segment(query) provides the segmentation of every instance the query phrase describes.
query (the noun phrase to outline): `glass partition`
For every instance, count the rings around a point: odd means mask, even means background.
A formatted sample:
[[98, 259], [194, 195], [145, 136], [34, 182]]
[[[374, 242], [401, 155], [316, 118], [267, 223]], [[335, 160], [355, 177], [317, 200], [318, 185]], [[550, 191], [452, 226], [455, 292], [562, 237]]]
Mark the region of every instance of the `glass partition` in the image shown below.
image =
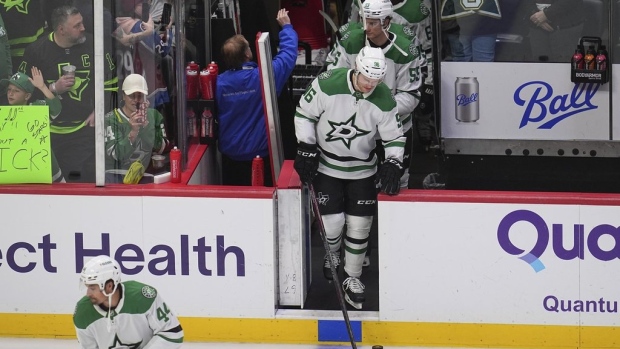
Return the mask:
[[[45, 143], [40, 152], [50, 168], [53, 182], [110, 183], [152, 183], [157, 175], [169, 172], [168, 154], [174, 145], [181, 149], [186, 161], [188, 146], [192, 143], [206, 143], [209, 139], [209, 130], [203, 127], [201, 118], [213, 112], [212, 97], [201, 95], [189, 96], [199, 91], [200, 73], [210, 63], [207, 50], [208, 12], [203, 1], [161, 0], [30, 0], [0, 3], [0, 79], [6, 80], [1, 83], [0, 103], [4, 105], [47, 105], [50, 114], [36, 122], [45, 123], [40, 138]], [[0, 142], [7, 142], [12, 134], [7, 127], [1, 135]], [[193, 74], [186, 74], [186, 66], [199, 66]], [[188, 119], [187, 110], [195, 111], [196, 118]]]
[[113, 0], [104, 2], [105, 7], [104, 11], [109, 11], [111, 26], [102, 33], [105, 49], [113, 52], [116, 65], [115, 73], [118, 78], [118, 87], [117, 97], [105, 112], [104, 123], [105, 183], [123, 183], [128, 184], [153, 183], [157, 175], [169, 172], [169, 153], [171, 148], [178, 145], [178, 130], [176, 121], [177, 85], [175, 70], [176, 35], [173, 3], [166, 1]]
[[443, 61], [467, 62], [546, 62], [565, 63], [569, 62], [581, 38], [585, 36], [601, 38], [603, 45], [609, 46], [609, 2], [605, 0], [568, 0], [564, 1], [504, 0], [487, 0], [471, 1], [441, 0], [439, 11], [441, 32], [442, 56]]

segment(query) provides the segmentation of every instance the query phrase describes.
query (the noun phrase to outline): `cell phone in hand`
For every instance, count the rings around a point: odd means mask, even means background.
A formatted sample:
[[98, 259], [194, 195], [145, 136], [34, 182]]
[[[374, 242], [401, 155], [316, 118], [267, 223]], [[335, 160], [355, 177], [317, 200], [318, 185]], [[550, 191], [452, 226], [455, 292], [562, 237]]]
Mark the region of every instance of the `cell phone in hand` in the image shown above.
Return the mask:
[[163, 7], [163, 10], [161, 19], [161, 23], [162, 27], [166, 27], [170, 22], [172, 8], [172, 4], [166, 3], [165, 3]]
[[150, 3], [149, 5], [148, 1], [143, 1], [142, 6], [142, 11], [141, 18], [143, 22], [148, 22], [150, 15]]

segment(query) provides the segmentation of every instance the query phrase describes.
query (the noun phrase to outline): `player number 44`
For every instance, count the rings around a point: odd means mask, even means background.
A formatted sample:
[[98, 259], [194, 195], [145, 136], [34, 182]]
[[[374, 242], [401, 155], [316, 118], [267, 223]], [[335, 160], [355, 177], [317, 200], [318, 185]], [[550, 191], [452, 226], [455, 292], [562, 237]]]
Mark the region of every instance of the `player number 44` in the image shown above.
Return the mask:
[[157, 317], [159, 321], [163, 320], [167, 322], [169, 319], [168, 315], [170, 312], [165, 302], [163, 305], [161, 307], [157, 308]]

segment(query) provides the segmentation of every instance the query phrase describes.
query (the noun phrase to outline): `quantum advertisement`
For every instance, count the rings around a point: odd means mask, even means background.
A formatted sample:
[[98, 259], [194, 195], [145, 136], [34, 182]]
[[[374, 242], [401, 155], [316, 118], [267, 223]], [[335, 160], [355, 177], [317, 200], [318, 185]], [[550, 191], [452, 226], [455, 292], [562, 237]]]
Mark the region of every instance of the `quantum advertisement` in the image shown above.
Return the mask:
[[570, 79], [570, 65], [561, 63], [509, 63], [441, 62], [441, 118], [442, 136], [446, 138], [479, 139], [550, 140], [609, 140], [610, 134], [609, 84], [581, 83], [572, 83]]
[[[274, 316], [274, 219], [272, 199], [215, 198], [54, 196], [36, 195], [2, 195], [2, 233], [0, 237], [0, 277], [5, 285], [0, 313], [30, 313], [71, 314], [78, 299], [86, 293], [79, 286], [79, 274], [85, 262], [94, 256], [104, 254], [114, 257], [120, 263], [123, 280], [137, 280], [155, 287], [180, 316], [221, 317], [258, 317], [269, 318]], [[237, 297], [231, 290], [252, 290], [252, 297]]]
[[380, 292], [381, 318], [402, 321], [601, 326], [617, 326], [620, 322], [620, 277], [617, 272], [620, 262], [620, 207], [604, 206], [514, 204], [381, 202], [379, 206], [379, 228], [380, 264], [390, 266], [390, 273], [400, 275], [400, 278], [391, 278], [380, 272]]

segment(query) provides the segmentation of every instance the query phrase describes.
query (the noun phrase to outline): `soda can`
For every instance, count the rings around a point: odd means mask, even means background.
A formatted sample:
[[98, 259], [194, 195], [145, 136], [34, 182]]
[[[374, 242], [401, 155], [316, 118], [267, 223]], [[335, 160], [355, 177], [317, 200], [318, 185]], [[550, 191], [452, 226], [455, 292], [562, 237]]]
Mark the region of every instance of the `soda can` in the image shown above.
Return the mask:
[[455, 84], [455, 118], [460, 122], [476, 122], [479, 118], [479, 84], [476, 77], [457, 77]]

